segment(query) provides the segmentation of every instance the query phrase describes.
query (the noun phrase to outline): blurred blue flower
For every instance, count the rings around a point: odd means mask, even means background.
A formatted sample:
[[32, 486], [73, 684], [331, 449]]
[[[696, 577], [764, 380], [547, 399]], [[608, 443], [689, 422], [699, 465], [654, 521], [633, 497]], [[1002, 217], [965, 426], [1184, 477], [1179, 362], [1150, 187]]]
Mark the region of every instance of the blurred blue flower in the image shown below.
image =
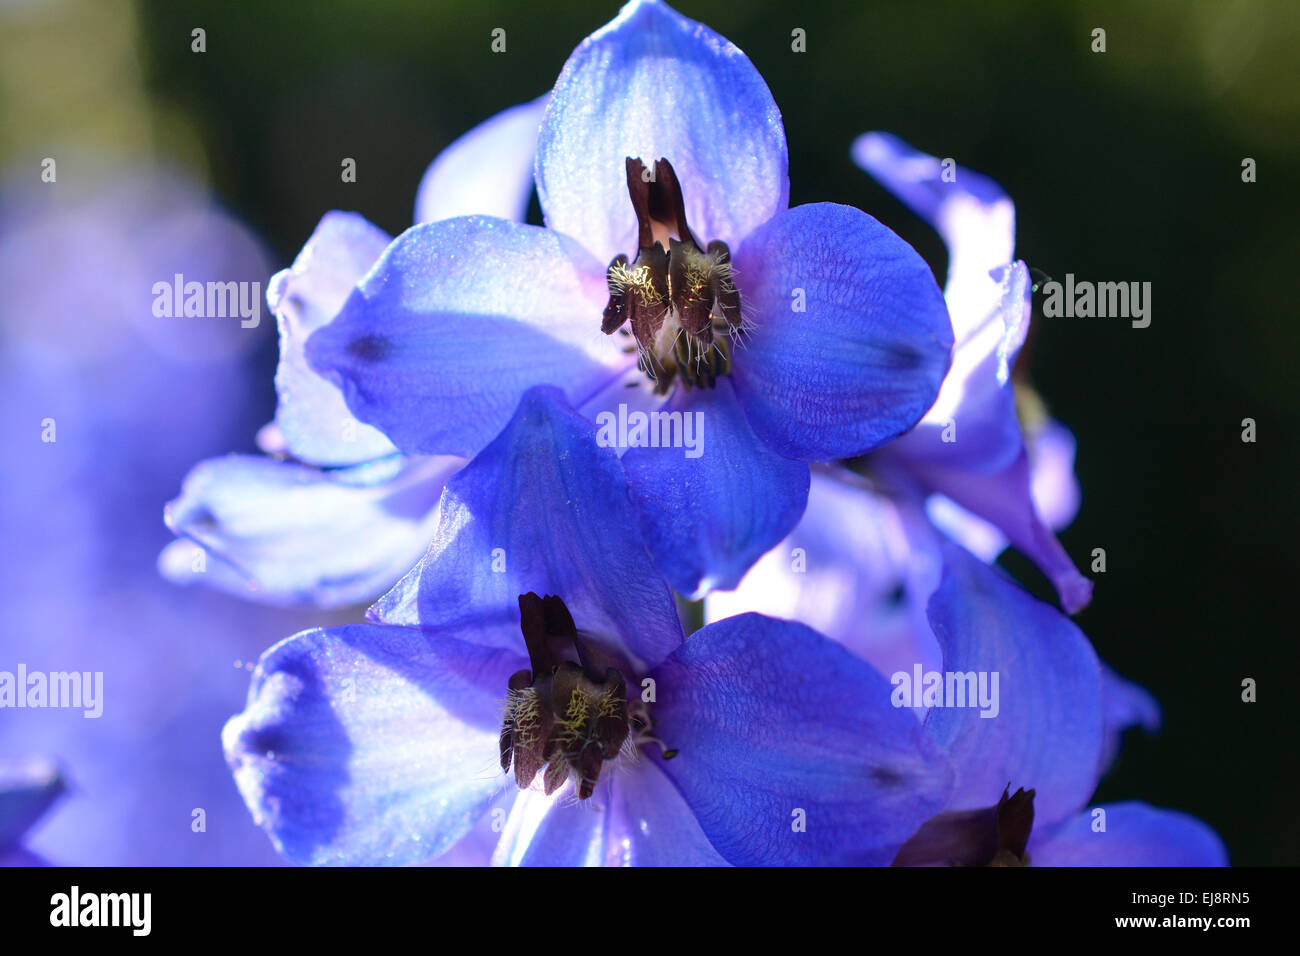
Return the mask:
[[[302, 353], [309, 334], [331, 322], [355, 285], [368, 273], [392, 238], [355, 213], [328, 212], [291, 267], [272, 277], [266, 298], [278, 321], [280, 340], [276, 419], [259, 433], [259, 443], [270, 456], [232, 455], [201, 462], [186, 478], [179, 496], [166, 507], [166, 522], [182, 538], [168, 546], [158, 561], [163, 574], [177, 583], [201, 582], [265, 603], [332, 608], [374, 600], [412, 566], [427, 545], [443, 482], [465, 462], [455, 456], [401, 455], [381, 432], [351, 416], [338, 389], [309, 369]], [[416, 216], [420, 222], [476, 211], [522, 220], [532, 188], [531, 169], [543, 99], [509, 109], [470, 131], [447, 148], [429, 167], [417, 195]]]
[[221, 595], [183, 595], [156, 577], [154, 558], [168, 536], [158, 511], [188, 465], [212, 446], [234, 442], [257, 418], [242, 363], [269, 334], [266, 325], [243, 327], [240, 317], [165, 317], [154, 314], [154, 286], [182, 273], [187, 280], [260, 284], [267, 273], [264, 251], [246, 227], [220, 208], [188, 176], [140, 163], [114, 165], [68, 152], [61, 154], [58, 183], [40, 183], [27, 168], [15, 170], [0, 192], [0, 432], [7, 453], [0, 462], [0, 531], [6, 544], [0, 571], [0, 602], [6, 613], [0, 672], [103, 673], [103, 716], [89, 720], [80, 708], [5, 708], [0, 717], [0, 755], [47, 754], [75, 772], [76, 788], [26, 845], [46, 859], [77, 865], [255, 864], [277, 862], [259, 831], [248, 822], [216, 744], [219, 728], [238, 701], [247, 679], [241, 666], [301, 619], [239, 604]]
[[939, 232], [949, 251], [949, 268], [944, 293], [955, 334], [952, 366], [934, 404], [911, 432], [878, 452], [869, 466], [888, 480], [914, 482], [927, 496], [931, 517], [952, 536], [991, 561], [1010, 541], [1037, 564], [1054, 584], [1065, 609], [1074, 614], [1089, 602], [1093, 585], [1076, 568], [1051, 531], [1072, 521], [1080, 496], [1072, 475], [1074, 440], [1061, 424], [1049, 421], [1027, 386], [1022, 386], [1019, 415], [1011, 370], [1030, 327], [1032, 283], [1025, 262], [1014, 259], [1015, 213], [1013, 202], [994, 181], [978, 173], [918, 151], [888, 133], [866, 133], [853, 144], [853, 159]]
[[[670, 591], [655, 573], [639, 534], [623, 468], [612, 450], [597, 447], [593, 427], [551, 387], [527, 392], [507, 427], [446, 487], [432, 544], [423, 561], [368, 613], [369, 623], [301, 633], [270, 649], [257, 667], [246, 710], [228, 723], [223, 742], [240, 791], [283, 855], [303, 863], [416, 863], [435, 859], [467, 837], [470, 860], [495, 838], [494, 862], [510, 864], [656, 864], [889, 863], [908, 836], [947, 805], [952, 773], [913, 715], [890, 705], [888, 682], [868, 665], [807, 627], [750, 614], [704, 628], [684, 643]], [[514, 767], [515, 784], [506, 784], [500, 770]]]
[[[352, 412], [409, 454], [474, 456], [502, 429], [526, 388], [553, 383], [586, 415], [605, 425], [654, 411], [666, 414], [607, 442], [627, 451], [624, 459], [643, 528], [659, 572], [684, 595], [735, 586], [749, 565], [793, 528], [806, 502], [810, 462], [862, 455], [910, 429], [933, 403], [948, 364], [953, 330], [929, 268], [911, 248], [870, 217], [851, 207], [820, 203], [788, 209], [787, 149], [781, 116], [762, 77], [735, 45], [656, 0], [635, 0], [574, 50], [550, 95], [538, 136], [535, 179], [548, 229], [480, 216], [415, 226], [390, 245], [332, 321], [312, 334], [305, 349], [310, 365], [339, 386]], [[700, 454], [685, 454], [670, 433], [673, 423], [702, 422]]]

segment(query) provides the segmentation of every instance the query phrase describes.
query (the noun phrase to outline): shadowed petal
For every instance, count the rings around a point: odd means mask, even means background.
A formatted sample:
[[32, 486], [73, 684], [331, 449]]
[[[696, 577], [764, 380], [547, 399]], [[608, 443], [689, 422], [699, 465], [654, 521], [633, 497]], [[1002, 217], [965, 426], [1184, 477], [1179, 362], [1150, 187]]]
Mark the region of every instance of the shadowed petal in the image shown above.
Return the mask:
[[308, 336], [334, 319], [353, 288], [379, 258], [392, 238], [355, 213], [327, 212], [291, 266], [273, 276], [267, 286], [267, 302], [277, 317], [280, 339], [280, 357], [276, 375], [278, 400], [275, 422], [287, 451], [302, 461], [325, 466], [355, 465], [392, 453], [394, 447], [380, 431], [357, 421], [347, 408], [340, 390], [309, 367], [303, 352]]
[[927, 612], [944, 656], [943, 671], [951, 674], [985, 673], [990, 691], [994, 673], [999, 680], [990, 717], [979, 707], [932, 707], [925, 718], [926, 730], [947, 753], [957, 772], [957, 785], [950, 811], [979, 809], [995, 804], [1006, 786], [1035, 790], [1035, 820], [1045, 826], [1077, 810], [1095, 789], [1103, 736], [1102, 695], [1099, 662], [1089, 642], [1073, 623], [1054, 608], [1033, 598], [1000, 573], [955, 545], [944, 544], [945, 574]]
[[762, 77], [739, 49], [707, 27], [686, 18], [658, 0], [634, 0], [623, 7], [617, 18], [582, 42], [568, 60], [552, 93], [539, 136], [536, 175], [540, 202], [549, 227], [581, 240], [604, 264], [618, 253], [635, 253], [638, 229], [628, 197], [624, 160], [630, 156], [650, 163], [664, 157], [671, 163], [682, 186], [689, 228], [706, 242], [715, 238], [734, 244], [788, 205], [787, 150], [781, 116]]
[[791, 531], [803, 512], [808, 493], [809, 471], [807, 464], [779, 456], [756, 438], [738, 404], [729, 381], [721, 380], [713, 390], [678, 389], [663, 411], [681, 416], [681, 423], [699, 445], [693, 449], [681, 447], [636, 447], [622, 457], [641, 516], [641, 525], [658, 570], [676, 590], [695, 599], [715, 588], [733, 589], [753, 563]]
[[419, 565], [369, 611], [371, 620], [447, 630], [472, 639], [523, 650], [517, 596], [529, 592], [560, 595], [580, 629], [622, 644], [633, 660], [648, 665], [658, 662], [683, 639], [670, 591], [654, 570], [638, 530], [622, 466], [613, 450], [597, 446], [593, 424], [573, 411], [555, 388], [538, 388], [526, 393], [508, 427], [473, 461], [448, 482], [431, 546]]
[[22, 837], [66, 790], [65, 780], [59, 768], [50, 761], [33, 759], [9, 760], [0, 761], [0, 851], [14, 849]]
[[169, 503], [164, 514], [170, 529], [195, 541], [215, 557], [211, 570], [206, 560], [197, 566], [176, 563], [174, 551], [162, 568], [177, 583], [204, 582], [268, 603], [338, 607], [375, 599], [411, 567], [428, 544], [436, 517], [435, 510], [445, 479], [464, 463], [454, 458], [394, 459], [343, 471], [325, 471], [260, 457], [233, 455], [202, 462], [187, 475], [178, 498]]
[[508, 676], [526, 662], [518, 655], [406, 629], [360, 624], [335, 629], [308, 631], [283, 641], [264, 654], [251, 684], [246, 710], [229, 721], [222, 734], [225, 753], [245, 802], [282, 855], [296, 863], [373, 865], [421, 863], [433, 859], [467, 833], [503, 785], [496, 754]]
[[[1053, 419], [1026, 437], [1030, 468], [1029, 492], [1032, 509], [1046, 529], [1059, 532], [1073, 521], [1079, 510], [1081, 492], [1074, 468], [1076, 442], [1070, 430]], [[988, 563], [992, 563], [1008, 545], [1008, 538], [997, 526], [971, 513], [943, 494], [933, 492], [926, 501], [926, 510], [930, 518], [945, 534]], [[959, 470], [934, 472], [930, 479], [930, 484], [946, 486], [964, 483], [966, 478]], [[1016, 483], [1004, 482], [995, 486], [1008, 495], [1022, 493]], [[1008, 501], [1013, 511], [1022, 511], [1024, 506]], [[1067, 573], [1063, 580], [1068, 581], [1073, 577]]]
[[596, 390], [626, 364], [617, 340], [600, 332], [600, 318], [608, 294], [601, 269], [576, 243], [543, 229], [474, 215], [417, 226], [400, 235], [345, 304], [338, 318], [311, 337], [306, 354], [313, 367], [339, 384], [356, 417], [380, 427], [403, 452], [473, 456], [502, 429], [527, 387], [555, 383], [577, 402]]
[[952, 772], [910, 712], [891, 706], [889, 684], [879, 673], [838, 645], [802, 625], [748, 614], [714, 623], [694, 634], [653, 673], [658, 700], [650, 709], [656, 735], [680, 753], [669, 761], [654, 758], [694, 811], [704, 834], [723, 858], [734, 864], [888, 864], [903, 842], [947, 801]]
[[1080, 813], [1050, 831], [1041, 833], [1036, 829], [1029, 845], [1030, 862], [1035, 866], [1137, 866], [1160, 867], [1220, 867], [1228, 865], [1228, 856], [1223, 843], [1211, 828], [1192, 816], [1177, 811], [1156, 808], [1139, 801], [1100, 806], [1105, 812], [1105, 831], [1094, 831], [1095, 810]]
[[806, 460], [827, 460], [860, 455], [910, 429], [933, 403], [949, 363], [952, 335], [944, 303], [927, 265], [906, 243], [870, 217], [852, 207], [823, 203], [797, 207], [781, 214], [750, 236], [736, 254], [736, 280], [753, 327], [736, 353], [733, 378], [737, 394], [757, 435], [783, 455]]
[[[1032, 492], [1028, 452], [1022, 451], [1008, 468], [993, 474], [920, 466], [914, 468], [914, 475], [928, 491], [946, 496], [959, 506], [1003, 532], [1017, 549], [1031, 559], [1054, 585], [1063, 607], [1072, 614], [1087, 606], [1092, 597], [1093, 583], [1080, 573], [1055, 535], [1040, 516]], [[985, 541], [986, 554], [993, 551], [996, 537]], [[940, 510], [935, 516], [941, 523], [952, 524]]]
[[920, 660], [925, 669], [938, 669], [941, 660], [925, 614], [925, 605], [940, 580], [941, 564], [937, 536], [916, 507], [868, 489], [858, 476], [839, 471], [813, 470], [807, 507], [795, 531], [754, 565], [734, 592], [715, 591], [706, 598], [706, 620], [712, 621], [749, 611], [802, 622], [842, 644], [887, 676]]
[[1118, 753], [1125, 730], [1131, 727], [1139, 727], [1148, 733], [1156, 733], [1160, 728], [1162, 720], [1161, 710], [1155, 698], [1142, 687], [1122, 677], [1103, 661], [1101, 667], [1105, 736], [1100, 767], [1102, 773], [1109, 769]]
[[461, 216], [479, 214], [523, 222], [534, 185], [533, 170], [539, 124], [548, 99], [548, 95], [503, 111], [465, 133], [440, 153], [424, 174], [416, 197], [415, 222], [429, 222]]

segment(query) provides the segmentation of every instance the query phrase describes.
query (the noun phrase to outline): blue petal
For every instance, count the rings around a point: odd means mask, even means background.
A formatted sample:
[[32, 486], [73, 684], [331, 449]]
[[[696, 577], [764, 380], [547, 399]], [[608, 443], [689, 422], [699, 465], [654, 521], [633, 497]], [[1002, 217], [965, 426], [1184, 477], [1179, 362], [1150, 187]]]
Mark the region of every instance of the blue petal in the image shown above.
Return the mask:
[[608, 809], [595, 794], [589, 801], [575, 802], [571, 787], [565, 786], [548, 798], [536, 790], [526, 790], [519, 793], [506, 820], [492, 862], [500, 866], [597, 866], [604, 865], [609, 823]]
[[[995, 182], [967, 168], [950, 165], [946, 171], [940, 159], [920, 152], [890, 134], [868, 132], [855, 141], [852, 152], [856, 162], [939, 231], [949, 250], [949, 267], [944, 293], [955, 333], [953, 365], [936, 402], [915, 431], [901, 439], [893, 451], [989, 471], [1005, 468], [1018, 452], [1021, 442], [1008, 373], [1028, 329], [1031, 282], [1025, 264], [1014, 260], [1015, 210], [1010, 198]], [[956, 422], [956, 442], [942, 434], [949, 422]]]
[[1135, 866], [1158, 867], [1220, 867], [1228, 865], [1227, 851], [1217, 834], [1200, 820], [1178, 811], [1156, 808], [1141, 802], [1127, 802], [1099, 807], [1105, 811], [1105, 830], [1094, 832], [1094, 810], [1080, 813], [1052, 830], [1040, 832], [1037, 826], [1028, 848], [1032, 866]]
[[978, 707], [934, 707], [926, 716], [926, 729], [948, 754], [957, 772], [957, 788], [949, 811], [970, 810], [994, 805], [1005, 787], [1035, 789], [1035, 820], [1046, 825], [1079, 809], [1095, 789], [1102, 745], [1103, 725], [1100, 669], [1094, 650], [1080, 631], [1059, 611], [1031, 597], [999, 572], [952, 544], [944, 545], [945, 574], [928, 607], [930, 621], [944, 655], [943, 670], [948, 673], [984, 673], [998, 676], [996, 716], [983, 717]]
[[1010, 261], [1014, 240], [1014, 207], [1004, 190], [993, 179], [961, 166], [951, 165], [947, 177], [940, 159], [917, 150], [898, 137], [885, 132], [870, 132], [860, 136], [852, 145], [852, 155], [856, 163], [941, 233], [951, 253], [959, 252], [975, 261], [982, 255], [986, 261], [971, 268], [985, 270]]
[[1066, 611], [1072, 614], [1087, 606], [1092, 596], [1093, 583], [1078, 571], [1070, 557], [1040, 514], [1031, 489], [1031, 476], [1028, 452], [1022, 450], [1012, 464], [1002, 471], [990, 474], [968, 471], [964, 469], [915, 465], [912, 470], [915, 477], [929, 492], [944, 495], [963, 508], [994, 526], [1007, 536], [1014, 546], [1034, 562], [1053, 584]]
[[1159, 705], [1153, 696], [1140, 686], [1122, 677], [1103, 661], [1101, 667], [1105, 733], [1100, 768], [1103, 773], [1112, 765], [1121, 745], [1124, 732], [1131, 727], [1139, 727], [1148, 733], [1155, 733], [1160, 729], [1162, 717]]
[[[1078, 513], [1081, 495], [1079, 484], [1074, 472], [1076, 442], [1071, 432], [1057, 421], [1050, 420], [1026, 436], [1026, 448], [1030, 465], [1029, 486], [1029, 505], [1045, 529], [1058, 531], [1068, 526]], [[952, 539], [987, 562], [992, 563], [1008, 545], [1008, 539], [1000, 528], [966, 510], [944, 494], [934, 493], [926, 500], [926, 510], [933, 523]], [[964, 477], [960, 470], [937, 472], [930, 483], [944, 487], [963, 483]], [[1002, 483], [993, 485], [1009, 496], [1022, 494], [1024, 489], [1015, 484]], [[907, 440], [906, 436], [881, 452], [886, 453]], [[1074, 577], [1067, 572], [1065, 582]], [[1022, 503], [1016, 510], [1026, 508]]]
[[739, 406], [729, 381], [721, 380], [714, 390], [678, 389], [663, 409], [691, 427], [695, 447], [634, 447], [622, 457], [656, 568], [677, 591], [695, 600], [714, 588], [733, 589], [753, 563], [792, 530], [806, 506], [809, 483], [808, 465], [777, 455], [756, 438]]
[[722, 866], [726, 864], [705, 835], [693, 811], [662, 769], [652, 761], [645, 760], [626, 772], [616, 772], [610, 783], [612, 797], [611, 820], [611, 843], [606, 855], [606, 864], [646, 866]]
[[327, 467], [362, 463], [391, 453], [394, 447], [381, 432], [356, 420], [348, 410], [339, 389], [309, 368], [303, 353], [308, 336], [334, 319], [353, 288], [379, 258], [391, 240], [387, 234], [355, 213], [327, 212], [291, 267], [276, 274], [267, 285], [267, 302], [277, 317], [280, 339], [280, 357], [276, 375], [278, 401], [275, 421], [288, 452], [302, 461]]
[[46, 760], [0, 760], [0, 851], [15, 848], [22, 837], [66, 790], [64, 776], [56, 765]]
[[570, 785], [547, 798], [534, 789], [520, 793], [503, 828], [493, 863], [500, 865], [547, 866], [726, 866], [701, 831], [698, 821], [671, 782], [653, 762], [639, 759], [630, 766], [619, 765], [608, 770], [589, 801], [575, 803]]
[[796, 207], [776, 217], [744, 241], [735, 258], [737, 283], [751, 328], [744, 347], [736, 350], [733, 377], [738, 395], [755, 432], [782, 455], [807, 460], [827, 460], [860, 455], [910, 429], [933, 403], [949, 363], [952, 335], [945, 305], [927, 265], [906, 243], [870, 217], [851, 207], [823, 203]]
[[416, 197], [415, 222], [429, 222], [461, 216], [479, 214], [523, 222], [534, 186], [533, 171], [539, 125], [549, 96], [544, 97], [507, 109], [475, 127], [456, 140], [440, 153], [424, 174]]
[[403, 452], [473, 456], [505, 425], [524, 390], [538, 384], [558, 384], [576, 403], [597, 389], [627, 363], [616, 337], [600, 333], [600, 317], [608, 295], [602, 269], [576, 243], [543, 229], [482, 217], [466, 217], [412, 227], [394, 242], [344, 306], [338, 318], [311, 337], [306, 351], [312, 366], [338, 383], [357, 417], [382, 429]]
[[613, 451], [597, 446], [593, 425], [566, 405], [557, 389], [539, 388], [526, 393], [508, 427], [473, 461], [447, 483], [432, 544], [419, 565], [369, 611], [372, 621], [445, 629], [464, 638], [523, 650], [517, 599], [522, 593], [556, 594], [565, 601], [579, 629], [621, 643], [635, 664], [654, 665], [681, 643], [682, 633], [670, 592], [654, 569], [638, 530], [622, 466]]
[[268, 603], [336, 607], [370, 601], [392, 586], [418, 559], [430, 541], [443, 484], [464, 462], [453, 458], [394, 459], [348, 470], [326, 471], [260, 457], [232, 455], [202, 462], [187, 475], [178, 498], [168, 504], [164, 517], [173, 531], [196, 542], [216, 559], [212, 567], [179, 564], [172, 555], [162, 569], [179, 583], [204, 582]]
[[[1024, 443], [1008, 369], [1008, 353], [1012, 359], [1029, 323], [1031, 282], [1025, 263], [1019, 262], [1004, 270], [1000, 283], [986, 276], [995, 301], [979, 327], [964, 339], [959, 336], [953, 349], [953, 361], [935, 402], [915, 428], [881, 452], [952, 468], [988, 472], [1006, 468], [1022, 449]], [[1014, 347], [1008, 344], [1007, 335], [1016, 335]]]
[[409, 630], [361, 624], [303, 633], [279, 643], [264, 655], [252, 680], [246, 710], [229, 721], [222, 734], [225, 752], [247, 806], [283, 856], [296, 863], [376, 865], [420, 863], [435, 858], [469, 831], [504, 784], [497, 761], [501, 714], [510, 673], [527, 665], [522, 656]]
[[1058, 531], [1068, 526], [1078, 513], [1081, 497], [1080, 484], [1075, 474], [1076, 440], [1071, 431], [1057, 420], [1049, 419], [1039, 427], [1032, 429], [1026, 437], [1031, 473], [1030, 477], [1031, 497], [1034, 507], [1047, 527]]
[[626, 187], [625, 158], [669, 159], [682, 186], [688, 223], [701, 243], [718, 239], [734, 244], [788, 205], [787, 148], [781, 116], [763, 79], [743, 53], [723, 37], [655, 0], [632, 0], [613, 21], [583, 41], [568, 60], [554, 88], [539, 135], [536, 174], [540, 202], [549, 227], [581, 240], [604, 264], [619, 252], [635, 256], [638, 231]]
[[888, 864], [904, 841], [946, 804], [952, 773], [911, 713], [891, 706], [889, 684], [879, 673], [838, 645], [802, 625], [748, 614], [711, 624], [695, 634], [653, 673], [658, 701], [650, 707], [654, 731], [678, 755], [666, 761], [655, 758], [697, 816], [702, 830], [722, 858], [735, 865]]

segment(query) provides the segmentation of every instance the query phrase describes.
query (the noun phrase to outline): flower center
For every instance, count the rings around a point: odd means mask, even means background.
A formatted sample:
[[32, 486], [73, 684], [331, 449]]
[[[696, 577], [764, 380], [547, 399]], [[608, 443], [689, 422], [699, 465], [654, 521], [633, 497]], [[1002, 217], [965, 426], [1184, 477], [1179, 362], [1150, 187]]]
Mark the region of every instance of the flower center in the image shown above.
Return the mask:
[[521, 789], [527, 788], [544, 766], [544, 792], [549, 796], [573, 775], [578, 798], [589, 799], [606, 763], [618, 757], [633, 728], [638, 732], [633, 744], [651, 741], [648, 716], [640, 699], [629, 705], [624, 677], [599, 647], [580, 638], [572, 616], [559, 596], [540, 597], [532, 592], [519, 596], [522, 630], [530, 657], [530, 668], [511, 675], [500, 739], [500, 761], [505, 772], [513, 765], [516, 782]]
[[687, 225], [681, 188], [670, 162], [661, 158], [649, 169], [640, 159], [626, 158], [628, 191], [638, 223], [638, 250], [634, 262], [621, 253], [607, 267], [609, 300], [603, 314], [602, 331], [610, 335], [628, 323], [638, 351], [638, 366], [655, 384], [655, 392], [666, 393], [678, 374], [685, 386], [714, 387], [717, 376], [731, 371], [731, 339], [744, 333], [740, 296], [735, 286], [729, 248], [715, 239], [702, 250]]

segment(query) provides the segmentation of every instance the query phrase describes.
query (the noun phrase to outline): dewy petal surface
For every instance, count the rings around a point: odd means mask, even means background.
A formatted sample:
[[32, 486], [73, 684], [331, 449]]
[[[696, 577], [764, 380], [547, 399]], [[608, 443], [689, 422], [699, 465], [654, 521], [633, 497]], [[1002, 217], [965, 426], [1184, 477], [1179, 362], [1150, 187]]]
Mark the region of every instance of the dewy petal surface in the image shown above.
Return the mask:
[[571, 409], [555, 388], [530, 389], [507, 427], [477, 458], [448, 482], [432, 542], [422, 562], [368, 612], [375, 621], [440, 629], [523, 651], [517, 599], [523, 593], [554, 594], [563, 598], [580, 630], [621, 643], [633, 661], [650, 667], [669, 653], [683, 638], [670, 591], [655, 571], [639, 533], [622, 466], [612, 449], [597, 447], [594, 425]]
[[1103, 740], [1103, 712], [1100, 665], [1091, 645], [1074, 624], [1056, 609], [1033, 598], [1004, 576], [955, 545], [946, 544], [944, 576], [928, 607], [930, 621], [943, 653], [943, 670], [947, 673], [974, 673], [998, 674], [997, 715], [983, 718], [979, 707], [931, 707], [924, 727], [948, 755], [958, 775], [951, 811], [978, 809], [994, 805], [1005, 787], [1035, 789], [1035, 822], [1046, 826], [1078, 810], [1095, 789]]
[[536, 176], [540, 202], [549, 227], [581, 240], [603, 264], [619, 253], [635, 254], [638, 229], [628, 199], [624, 161], [629, 156], [650, 163], [664, 157], [671, 163], [683, 188], [689, 227], [706, 241], [718, 239], [733, 245], [788, 205], [787, 143], [779, 111], [762, 77], [741, 50], [706, 26], [686, 18], [659, 0], [632, 0], [614, 20], [584, 40], [572, 54], [555, 85], [539, 135]]
[[[193, 540], [238, 572], [243, 594], [271, 603], [338, 607], [373, 600], [409, 570], [427, 546], [436, 518], [435, 509], [446, 479], [464, 463], [458, 458], [395, 459], [340, 471], [326, 471], [256, 456], [231, 455], [202, 462], [187, 475], [178, 498], [168, 504], [165, 515], [172, 530]], [[170, 571], [184, 574], [184, 580], [230, 585], [230, 577], [218, 573], [208, 578], [208, 568], [187, 575], [183, 565]]]
[[730, 382], [722, 378], [713, 390], [678, 389], [662, 410], [681, 415], [683, 424], [699, 429], [697, 457], [690, 457], [684, 447], [636, 447], [622, 457], [640, 513], [643, 530], [657, 569], [678, 592], [696, 599], [714, 588], [733, 589], [753, 563], [791, 531], [805, 508], [809, 484], [809, 469], [805, 463], [785, 458], [765, 446], [754, 434], [736, 400]]
[[422, 863], [433, 859], [467, 833], [503, 785], [496, 759], [505, 687], [512, 671], [527, 664], [522, 656], [407, 629], [359, 624], [298, 634], [267, 651], [254, 675], [245, 711], [231, 719], [222, 734], [225, 752], [244, 800], [283, 856], [296, 863], [369, 865]]
[[1153, 807], [1141, 802], [1126, 802], [1098, 807], [1105, 812], [1105, 831], [1094, 830], [1094, 810], [1089, 810], [1070, 818], [1056, 828], [1040, 833], [1037, 827], [1028, 847], [1032, 866], [1136, 866], [1159, 867], [1220, 867], [1228, 865], [1228, 856], [1223, 843], [1211, 828], [1196, 818], [1181, 812]]
[[933, 403], [949, 364], [952, 332], [944, 302], [928, 266], [910, 246], [866, 214], [849, 206], [822, 203], [790, 208], [746, 239], [735, 256], [736, 278], [753, 325], [736, 353], [732, 379], [754, 432], [783, 456], [807, 460], [828, 460], [861, 455], [911, 428]]
[[428, 222], [468, 215], [479, 214], [520, 222], [524, 220], [534, 184], [533, 175], [538, 129], [549, 95], [512, 107], [488, 119], [460, 137], [440, 153], [423, 175], [416, 198], [415, 223]]
[[331, 323], [311, 336], [306, 354], [313, 367], [339, 384], [353, 413], [380, 428], [405, 452], [473, 456], [502, 429], [526, 389], [537, 384], [559, 384], [575, 402], [595, 391], [627, 363], [616, 340], [601, 334], [598, 320], [608, 295], [601, 267], [574, 242], [544, 229], [473, 215], [414, 227], [397, 238]]
[[747, 613], [712, 624], [694, 634], [654, 672], [657, 697], [653, 712], [655, 734], [680, 753], [670, 760], [655, 759], [695, 813], [705, 835], [723, 858], [736, 865], [887, 864], [901, 845], [927, 818], [942, 809], [949, 795], [951, 770], [910, 712], [892, 707], [887, 680], [845, 649], [803, 625]]
[[302, 461], [323, 466], [342, 466], [362, 463], [394, 452], [393, 446], [379, 430], [355, 420], [337, 387], [309, 368], [304, 353], [305, 342], [313, 332], [329, 323], [337, 314], [354, 287], [379, 258], [392, 238], [355, 213], [327, 212], [291, 266], [272, 277], [267, 288], [267, 302], [277, 318], [280, 340], [280, 357], [275, 379], [278, 398], [275, 421], [288, 452]]

